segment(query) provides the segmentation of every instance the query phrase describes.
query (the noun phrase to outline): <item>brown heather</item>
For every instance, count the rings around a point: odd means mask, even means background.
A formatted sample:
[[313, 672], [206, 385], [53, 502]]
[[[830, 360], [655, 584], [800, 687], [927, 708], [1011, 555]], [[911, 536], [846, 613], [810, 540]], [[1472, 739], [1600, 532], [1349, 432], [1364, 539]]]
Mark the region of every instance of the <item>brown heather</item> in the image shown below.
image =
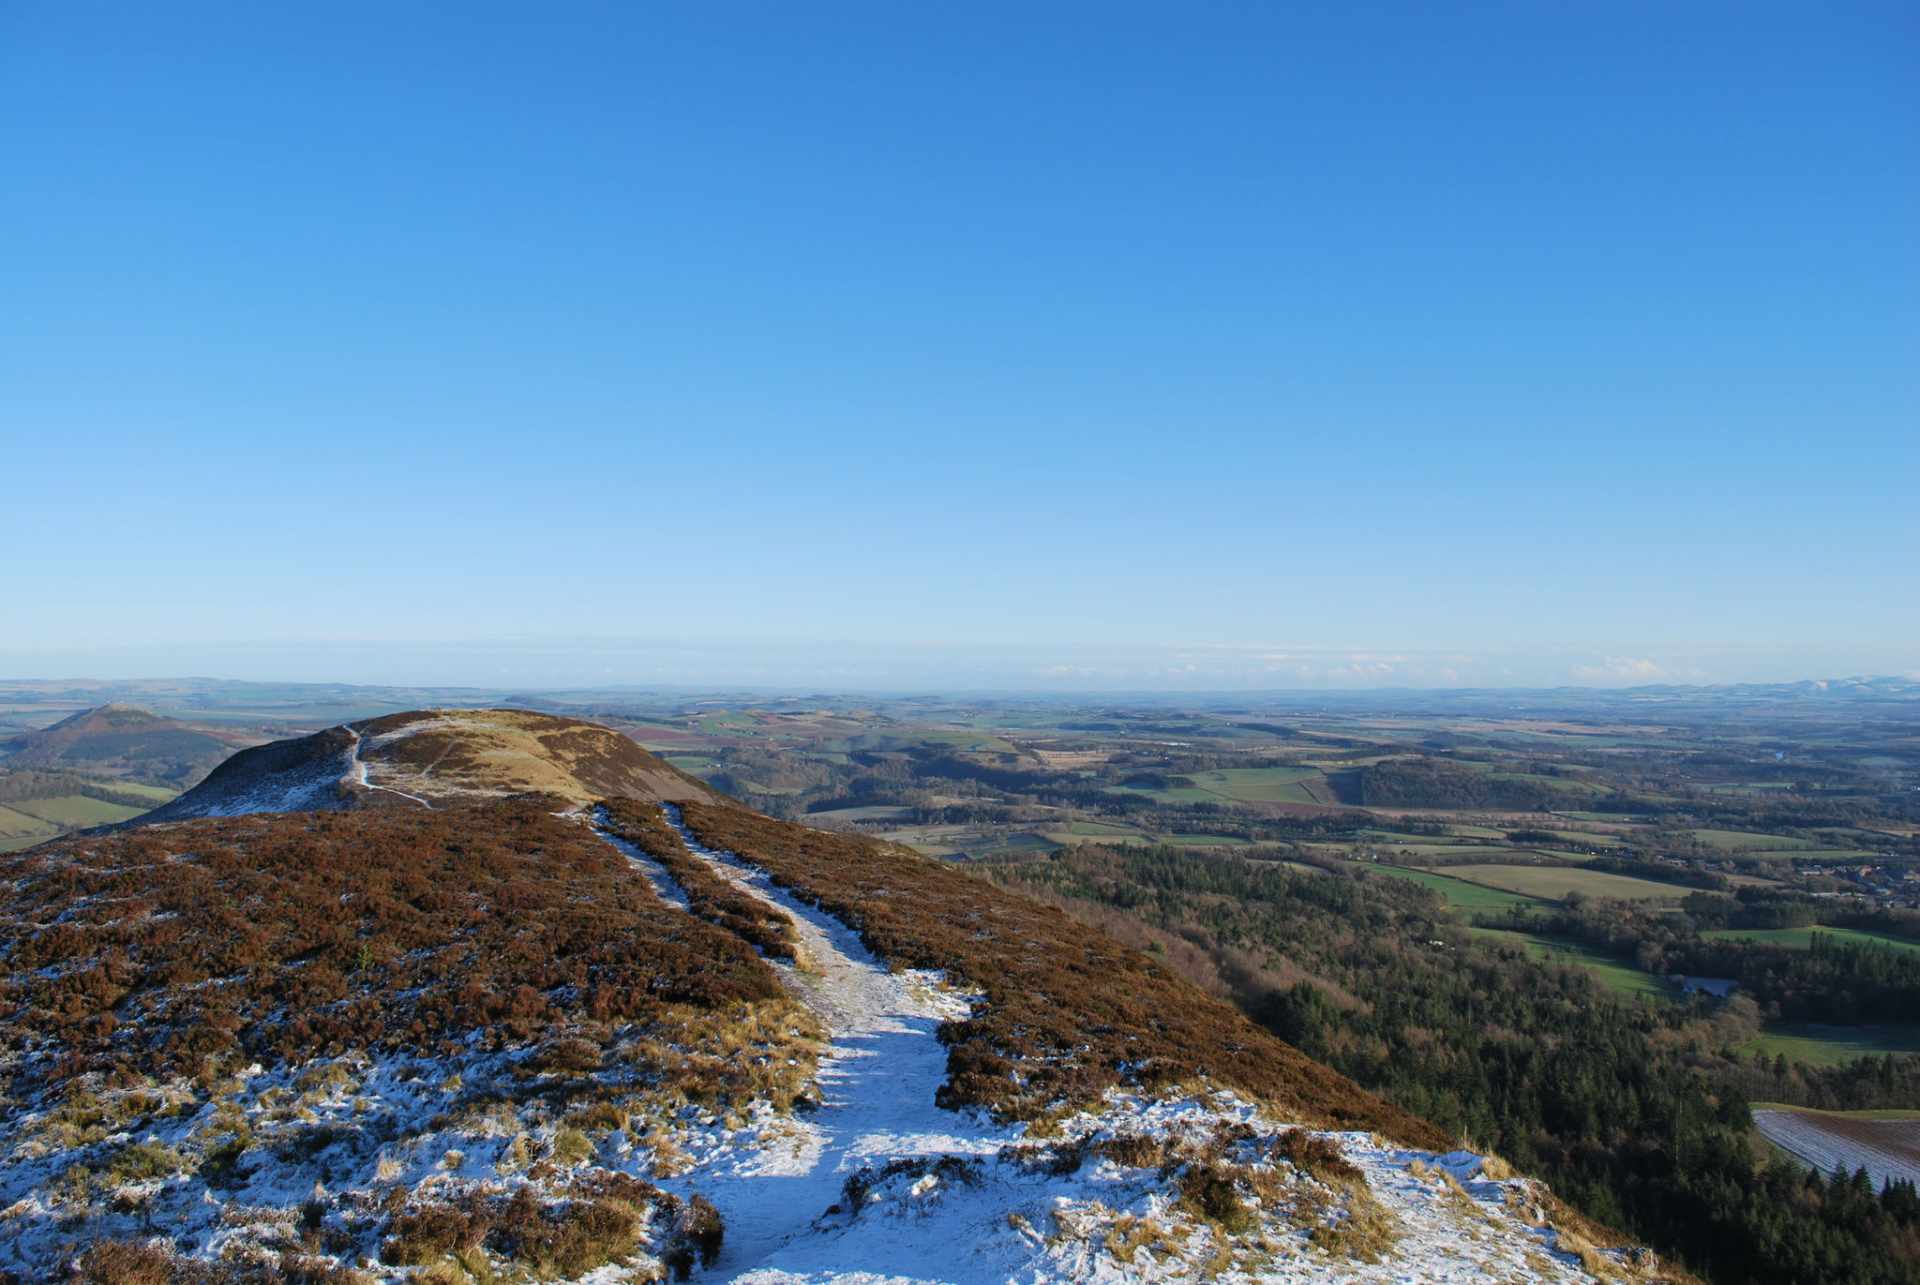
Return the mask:
[[9, 1094], [92, 1070], [146, 1078], [203, 1073], [239, 1058], [297, 1062], [354, 1048], [404, 1049], [427, 1055], [461, 1049], [468, 1031], [480, 1029], [495, 1049], [549, 1039], [585, 1023], [603, 1034], [615, 1025], [658, 1022], [683, 1009], [733, 1011], [788, 1003], [774, 973], [741, 938], [665, 906], [618, 852], [583, 827], [553, 818], [539, 803], [519, 799], [450, 811], [398, 810], [253, 816], [189, 822], [56, 843], [0, 859], [0, 938], [12, 944], [0, 966], [0, 1045], [20, 1051]]
[[1305, 1122], [1323, 1127], [1374, 1131], [1410, 1145], [1439, 1150], [1449, 1142], [1436, 1128], [1372, 1095], [1262, 1030], [1226, 1003], [1209, 996], [1141, 954], [1051, 908], [896, 845], [779, 822], [736, 807], [686, 801], [682, 817], [704, 844], [731, 851], [769, 871], [775, 882], [854, 928], [868, 947], [896, 968], [933, 968], [985, 995], [973, 1016], [941, 1030], [950, 1052], [943, 1104], [984, 1106], [1004, 1118], [1029, 1119], [1093, 1101], [1111, 1087], [1156, 1089], [1205, 1079], [1246, 1092]]
[[774, 958], [794, 959], [797, 941], [791, 921], [783, 913], [741, 890], [713, 871], [707, 863], [691, 855], [676, 832], [667, 823], [656, 805], [628, 800], [609, 800], [604, 806], [607, 828], [659, 861], [687, 897], [691, 911], [700, 918], [737, 935]]

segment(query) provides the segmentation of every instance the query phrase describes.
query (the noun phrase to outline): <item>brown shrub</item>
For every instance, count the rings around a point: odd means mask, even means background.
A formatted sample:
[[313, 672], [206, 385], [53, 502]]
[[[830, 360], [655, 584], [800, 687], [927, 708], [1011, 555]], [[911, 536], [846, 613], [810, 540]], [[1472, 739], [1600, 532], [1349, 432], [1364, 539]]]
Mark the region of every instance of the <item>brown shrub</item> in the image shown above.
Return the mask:
[[462, 1038], [478, 1027], [496, 1049], [547, 1037], [579, 1022], [645, 1022], [675, 1004], [709, 1008], [785, 998], [776, 976], [737, 935], [690, 918], [661, 902], [618, 852], [587, 830], [522, 799], [457, 809], [288, 814], [201, 820], [63, 841], [0, 859], [0, 937], [15, 944], [0, 967], [0, 1043], [26, 1052], [4, 1088], [16, 1096], [83, 1072], [132, 1068], [150, 1075], [199, 1072], [212, 1060], [298, 1061], [371, 1045], [431, 1055], [470, 1050]]
[[1363, 1172], [1349, 1160], [1334, 1140], [1299, 1129], [1289, 1129], [1274, 1135], [1270, 1144], [1272, 1155], [1277, 1159], [1284, 1159], [1300, 1170], [1332, 1186], [1346, 1188], [1365, 1183]]
[[129, 1241], [104, 1241], [92, 1245], [77, 1260], [77, 1270], [70, 1279], [83, 1285], [168, 1285], [176, 1280], [180, 1264], [172, 1255], [159, 1246]]
[[688, 899], [691, 913], [742, 938], [774, 958], [793, 960], [799, 945], [791, 922], [784, 913], [743, 892], [686, 849], [678, 834], [668, 825], [657, 805], [629, 800], [609, 800], [600, 812], [608, 829], [645, 852], [663, 866]]
[[471, 1194], [456, 1203], [437, 1203], [408, 1210], [391, 1220], [381, 1259], [392, 1266], [422, 1266], [483, 1251], [507, 1260], [539, 1279], [576, 1277], [606, 1265], [625, 1263], [641, 1251], [643, 1234], [657, 1241], [667, 1262], [710, 1262], [720, 1245], [724, 1230], [718, 1212], [701, 1197], [686, 1204], [648, 1184], [624, 1175], [603, 1172], [576, 1181], [557, 1204], [544, 1204], [529, 1187], [520, 1187], [511, 1197]]

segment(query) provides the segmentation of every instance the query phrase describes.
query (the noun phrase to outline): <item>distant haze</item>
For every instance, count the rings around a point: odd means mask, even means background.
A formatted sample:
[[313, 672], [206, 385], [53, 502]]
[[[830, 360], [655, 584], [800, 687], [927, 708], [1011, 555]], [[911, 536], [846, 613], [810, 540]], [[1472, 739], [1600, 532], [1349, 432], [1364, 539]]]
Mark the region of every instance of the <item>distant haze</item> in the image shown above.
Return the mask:
[[545, 689], [639, 686], [834, 692], [1208, 692], [1417, 688], [1618, 687], [1796, 681], [1868, 674], [1920, 677], [1913, 652], [1863, 649], [1850, 654], [1818, 655], [1725, 649], [1632, 656], [1602, 652], [1431, 652], [1414, 649], [1319, 649], [1265, 645], [1130, 647], [853, 643], [777, 643], [704, 640], [553, 639], [443, 643], [369, 641], [65, 648], [34, 652], [0, 649], [0, 684], [9, 679], [124, 679], [195, 676], [259, 681]]

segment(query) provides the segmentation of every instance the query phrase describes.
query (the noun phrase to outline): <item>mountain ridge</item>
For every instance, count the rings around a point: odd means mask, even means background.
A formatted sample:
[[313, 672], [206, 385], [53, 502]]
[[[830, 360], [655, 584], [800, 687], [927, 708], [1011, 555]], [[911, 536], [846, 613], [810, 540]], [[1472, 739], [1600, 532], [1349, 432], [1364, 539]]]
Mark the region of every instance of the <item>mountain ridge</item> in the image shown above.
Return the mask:
[[519, 793], [540, 793], [578, 805], [602, 798], [690, 799], [715, 797], [710, 788], [601, 724], [520, 709], [443, 709], [410, 711], [339, 725], [310, 735], [245, 749], [217, 767], [199, 786], [138, 820], [142, 823], [259, 812], [333, 810], [388, 805], [399, 799], [426, 806]]

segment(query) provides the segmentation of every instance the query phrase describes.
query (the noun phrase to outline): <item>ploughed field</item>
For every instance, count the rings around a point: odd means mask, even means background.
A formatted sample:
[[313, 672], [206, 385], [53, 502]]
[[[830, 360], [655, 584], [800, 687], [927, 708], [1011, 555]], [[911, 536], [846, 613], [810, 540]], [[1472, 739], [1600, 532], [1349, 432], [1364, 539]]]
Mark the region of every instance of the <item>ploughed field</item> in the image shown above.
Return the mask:
[[1760, 1106], [1752, 1111], [1756, 1128], [1769, 1142], [1828, 1176], [1840, 1171], [1851, 1174], [1864, 1166], [1877, 1189], [1894, 1180], [1920, 1184], [1920, 1111], [1827, 1112], [1801, 1108]]

